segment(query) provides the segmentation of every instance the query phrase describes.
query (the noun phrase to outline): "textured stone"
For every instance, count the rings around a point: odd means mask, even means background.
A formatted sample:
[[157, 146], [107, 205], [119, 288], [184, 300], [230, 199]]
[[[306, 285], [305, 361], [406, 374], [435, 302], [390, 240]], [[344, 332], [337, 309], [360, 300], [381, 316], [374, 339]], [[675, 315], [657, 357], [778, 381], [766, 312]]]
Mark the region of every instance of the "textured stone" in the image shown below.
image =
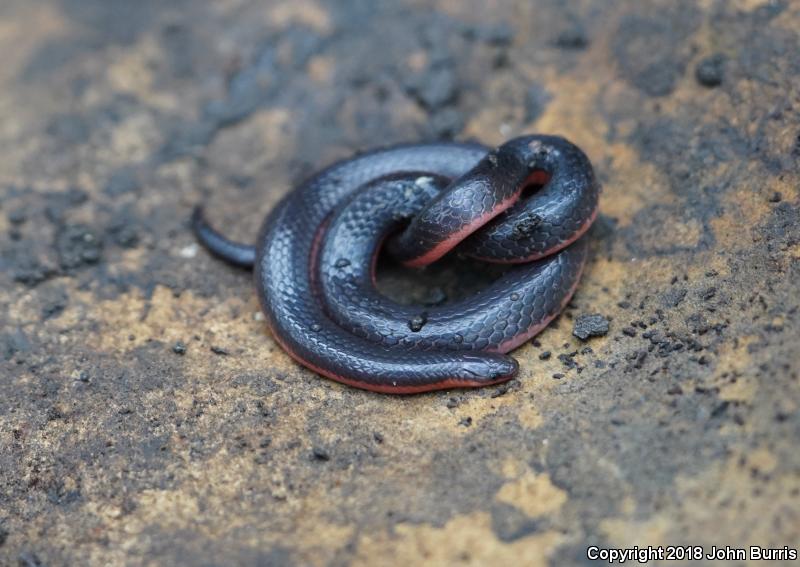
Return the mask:
[[[72, 0], [5, 0], [2, 5], [0, 91], [0, 556], [0, 565], [246, 565], [585, 564], [586, 545], [797, 545], [798, 533], [800, 279], [800, 9], [792, 2], [587, 1], [419, 2]], [[346, 388], [301, 368], [280, 349], [261, 318], [249, 274], [228, 267], [197, 248], [187, 226], [193, 204], [205, 201], [211, 218], [234, 237], [252, 241], [264, 216], [288, 189], [330, 161], [364, 148], [450, 135], [496, 144], [532, 128], [571, 139], [591, 157], [604, 190], [583, 280], [568, 309], [535, 340], [517, 350], [519, 378], [503, 387], [396, 398]], [[455, 258], [417, 274], [381, 262], [378, 282], [387, 294], [408, 301], [455, 301], [499, 275], [503, 269]], [[592, 339], [590, 351], [571, 334], [577, 316], [599, 312], [611, 322], [611, 332]], [[697, 74], [716, 53], [724, 55], [721, 81], [712, 89]]]

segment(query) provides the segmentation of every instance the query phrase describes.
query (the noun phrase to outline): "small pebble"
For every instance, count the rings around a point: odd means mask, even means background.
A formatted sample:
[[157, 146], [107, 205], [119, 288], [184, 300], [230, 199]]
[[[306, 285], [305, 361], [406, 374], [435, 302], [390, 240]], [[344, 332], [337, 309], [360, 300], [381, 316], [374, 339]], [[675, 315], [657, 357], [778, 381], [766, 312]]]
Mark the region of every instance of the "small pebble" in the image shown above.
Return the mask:
[[586, 32], [582, 25], [576, 22], [566, 29], [561, 32], [557, 37], [555, 42], [558, 47], [565, 49], [584, 49], [590, 43]]
[[575, 362], [573, 358], [577, 353], [573, 353], [567, 354], [562, 354], [558, 355], [558, 360], [568, 369], [572, 369], [578, 366]]
[[723, 82], [724, 70], [724, 57], [720, 54], [714, 54], [703, 59], [699, 62], [695, 70], [695, 75], [698, 82], [705, 87], [712, 88], [718, 86]]
[[312, 450], [312, 455], [314, 459], [321, 461], [330, 461], [330, 454], [324, 449], [320, 447], [314, 447]]
[[428, 313], [424, 312], [420, 314], [413, 317], [408, 323], [409, 328], [413, 332], [419, 332], [423, 328], [427, 321], [427, 314]]
[[17, 208], [7, 213], [7, 218], [10, 223], [15, 225], [19, 225], [25, 222], [28, 218], [26, 209], [21, 208]]
[[21, 567], [43, 567], [43, 564], [35, 553], [25, 551], [18, 556], [18, 565]]
[[609, 321], [605, 316], [598, 314], [590, 314], [588, 315], [580, 315], [575, 320], [572, 334], [582, 340], [586, 340], [591, 337], [602, 336], [606, 335], [609, 330]]
[[179, 250], [178, 254], [181, 258], [190, 259], [196, 257], [199, 250], [197, 243], [193, 243], [186, 246]]

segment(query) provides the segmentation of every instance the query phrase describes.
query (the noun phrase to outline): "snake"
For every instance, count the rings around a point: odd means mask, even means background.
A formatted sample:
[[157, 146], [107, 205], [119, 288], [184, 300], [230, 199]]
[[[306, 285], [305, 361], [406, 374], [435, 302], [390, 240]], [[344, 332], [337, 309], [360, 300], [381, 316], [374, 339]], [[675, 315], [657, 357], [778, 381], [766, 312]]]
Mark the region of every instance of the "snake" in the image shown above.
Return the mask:
[[[560, 136], [530, 135], [516, 137], [495, 148], [472, 142], [433, 142], [398, 145], [364, 153], [332, 164], [289, 192], [264, 219], [255, 245], [232, 241], [209, 223], [202, 204], [194, 208], [191, 224], [198, 241], [210, 252], [231, 264], [252, 269], [263, 316], [276, 342], [293, 358], [314, 372], [344, 384], [381, 393], [410, 394], [445, 389], [489, 386], [511, 380], [518, 372], [518, 362], [507, 354], [540, 332], [565, 308], [578, 286], [588, 254], [587, 231], [597, 216], [600, 187], [588, 158], [578, 147]], [[485, 261], [510, 264], [502, 276], [471, 296], [437, 306], [404, 305], [380, 293], [375, 282], [376, 258], [385, 253], [411, 269], [424, 267], [452, 252]]]

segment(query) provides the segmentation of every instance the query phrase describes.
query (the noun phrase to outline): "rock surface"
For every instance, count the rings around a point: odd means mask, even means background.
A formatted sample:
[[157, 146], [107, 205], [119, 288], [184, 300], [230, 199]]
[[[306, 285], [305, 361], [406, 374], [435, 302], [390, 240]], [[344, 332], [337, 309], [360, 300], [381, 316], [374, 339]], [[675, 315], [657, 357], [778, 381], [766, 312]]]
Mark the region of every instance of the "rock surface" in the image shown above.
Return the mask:
[[[197, 2], [148, 0], [5, 0], [0, 7], [0, 352], [0, 565], [238, 565], [583, 564], [587, 545], [793, 545], [800, 539], [800, 380], [800, 57], [800, 5], [784, 0], [605, 2], [430, 0], [378, 3], [323, 0]], [[592, 232], [592, 255], [581, 286], [567, 311], [532, 343], [516, 351], [522, 372], [509, 386], [399, 398], [365, 393], [324, 380], [291, 362], [264, 327], [248, 274], [229, 268], [197, 248], [187, 226], [191, 207], [204, 200], [214, 221], [235, 237], [252, 240], [262, 216], [298, 181], [334, 159], [384, 144], [449, 136], [494, 144], [529, 131], [564, 135], [588, 152], [604, 185], [600, 217]], [[433, 271], [424, 284], [386, 268], [380, 281], [389, 294], [455, 298], [451, 267]], [[571, 335], [575, 318], [598, 313], [610, 322], [608, 334], [582, 342]]]

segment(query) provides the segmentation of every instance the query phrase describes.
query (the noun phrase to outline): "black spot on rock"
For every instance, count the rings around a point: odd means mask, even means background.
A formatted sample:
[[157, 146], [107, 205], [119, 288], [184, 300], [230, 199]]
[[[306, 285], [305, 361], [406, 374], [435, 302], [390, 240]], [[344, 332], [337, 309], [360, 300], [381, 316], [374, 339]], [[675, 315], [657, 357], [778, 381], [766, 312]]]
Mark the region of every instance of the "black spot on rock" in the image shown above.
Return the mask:
[[124, 248], [133, 248], [139, 243], [139, 235], [136, 226], [135, 217], [127, 211], [125, 211], [114, 216], [109, 225], [107, 231], [114, 243]]
[[12, 272], [14, 281], [33, 287], [55, 275], [56, 270], [43, 264], [33, 256], [29, 254], [17, 255], [17, 259]]
[[665, 293], [662, 298], [662, 302], [665, 306], [670, 307], [677, 307], [685, 298], [687, 294], [687, 288], [674, 288]]
[[321, 461], [330, 461], [330, 453], [325, 449], [321, 447], [317, 446], [312, 449], [312, 455], [313, 459]]
[[627, 357], [632, 361], [632, 366], [637, 369], [641, 369], [647, 356], [648, 351], [643, 349], [638, 351], [636, 351]]
[[7, 218], [10, 224], [19, 225], [24, 223], [28, 218], [28, 213], [25, 207], [19, 207], [12, 210], [7, 213]]
[[60, 315], [69, 303], [69, 298], [65, 290], [61, 287], [46, 286], [45, 290], [43, 290], [41, 294], [43, 301], [41, 315], [43, 321]]
[[695, 77], [700, 84], [709, 88], [718, 86], [722, 83], [724, 75], [724, 66], [725, 58], [720, 54], [714, 54], [703, 59], [699, 62], [695, 70]]
[[556, 38], [555, 45], [563, 49], [571, 49], [576, 50], [586, 48], [589, 44], [589, 38], [583, 25], [578, 22], [572, 22], [570, 26], [560, 32]]
[[566, 354], [559, 354], [558, 359], [568, 370], [573, 369], [577, 367], [577, 364], [574, 360], [574, 356], [578, 353], [576, 352]]
[[517, 508], [509, 505], [496, 505], [492, 510], [492, 529], [499, 540], [506, 542], [512, 542], [537, 532], [541, 529], [541, 522], [529, 517]]
[[99, 236], [90, 227], [80, 224], [66, 225], [60, 228], [56, 235], [55, 246], [61, 267], [66, 270], [76, 269], [82, 266], [96, 263], [101, 259], [102, 242]]
[[21, 553], [18, 557], [18, 563], [19, 567], [44, 567], [44, 565], [35, 553], [26, 551]]

